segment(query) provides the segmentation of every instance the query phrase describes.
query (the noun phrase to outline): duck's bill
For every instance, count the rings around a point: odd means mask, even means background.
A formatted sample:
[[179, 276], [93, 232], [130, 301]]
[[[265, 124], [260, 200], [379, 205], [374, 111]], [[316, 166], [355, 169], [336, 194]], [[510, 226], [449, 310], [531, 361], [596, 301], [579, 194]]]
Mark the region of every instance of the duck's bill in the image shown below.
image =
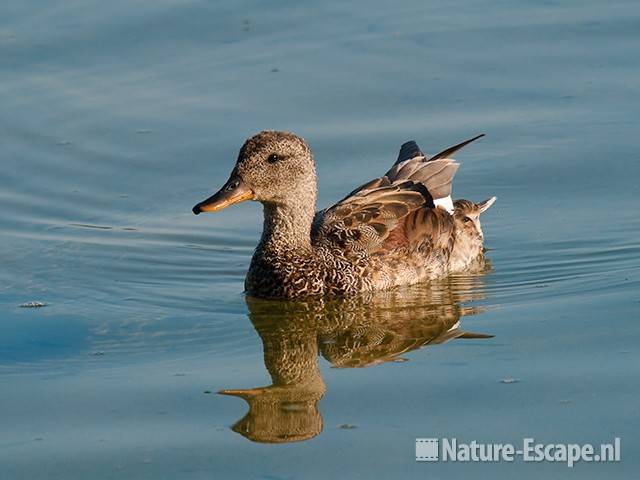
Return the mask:
[[194, 206], [192, 212], [197, 215], [202, 212], [215, 212], [223, 209], [229, 206], [246, 200], [250, 200], [254, 198], [254, 192], [248, 187], [238, 178], [232, 176], [222, 188], [216, 193], [210, 197]]

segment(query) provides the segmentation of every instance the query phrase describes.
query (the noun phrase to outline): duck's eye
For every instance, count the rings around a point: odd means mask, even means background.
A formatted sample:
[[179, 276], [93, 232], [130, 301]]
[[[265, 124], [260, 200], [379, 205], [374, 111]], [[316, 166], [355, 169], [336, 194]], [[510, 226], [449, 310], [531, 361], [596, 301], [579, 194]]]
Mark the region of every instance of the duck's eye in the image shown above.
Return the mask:
[[236, 180], [226, 186], [224, 190], [229, 191], [233, 190], [238, 187], [239, 183], [240, 182]]
[[270, 163], [274, 163], [278, 162], [281, 158], [280, 156], [274, 153], [272, 153], [267, 159], [268, 162]]
[[465, 223], [468, 223], [472, 221], [472, 219], [468, 217], [465, 216], [463, 219], [464, 224]]

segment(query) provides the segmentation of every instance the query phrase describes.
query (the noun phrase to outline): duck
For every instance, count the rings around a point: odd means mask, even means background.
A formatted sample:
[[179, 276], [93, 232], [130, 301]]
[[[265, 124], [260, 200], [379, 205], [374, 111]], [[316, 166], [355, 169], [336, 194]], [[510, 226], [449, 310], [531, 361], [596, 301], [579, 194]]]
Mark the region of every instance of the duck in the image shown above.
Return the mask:
[[396, 161], [385, 174], [361, 185], [332, 206], [316, 212], [317, 186], [316, 164], [310, 147], [304, 139], [292, 132], [265, 130], [247, 139], [240, 149], [236, 163], [226, 183], [214, 194], [193, 206], [192, 213], [215, 212], [247, 200], [260, 202], [263, 207], [263, 231], [250, 263], [245, 280], [245, 293], [251, 296], [275, 299], [298, 299], [307, 297], [344, 296], [424, 282], [463, 271], [484, 255], [484, 239], [479, 216], [497, 200], [493, 196], [479, 203], [466, 200], [451, 200], [452, 182], [460, 164], [451, 157], [459, 150], [484, 135], [478, 135], [432, 156], [425, 155], [414, 140], [405, 142], [401, 147]]

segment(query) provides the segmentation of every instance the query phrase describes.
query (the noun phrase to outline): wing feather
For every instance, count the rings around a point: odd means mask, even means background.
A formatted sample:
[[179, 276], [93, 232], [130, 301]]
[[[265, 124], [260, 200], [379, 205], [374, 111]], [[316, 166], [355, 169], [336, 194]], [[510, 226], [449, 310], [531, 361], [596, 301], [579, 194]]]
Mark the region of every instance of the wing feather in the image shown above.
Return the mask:
[[460, 165], [448, 157], [460, 149], [484, 135], [480, 135], [449, 148], [429, 158], [423, 153], [415, 141], [406, 142], [401, 147], [397, 160], [384, 176], [372, 180], [355, 189], [333, 206], [317, 213], [312, 228], [312, 242], [342, 249], [347, 253], [358, 252], [379, 253], [403, 247], [414, 248], [427, 244], [431, 248], [446, 248], [451, 239], [453, 228], [453, 219], [446, 210], [435, 208], [434, 200], [440, 204], [450, 196], [453, 178]]

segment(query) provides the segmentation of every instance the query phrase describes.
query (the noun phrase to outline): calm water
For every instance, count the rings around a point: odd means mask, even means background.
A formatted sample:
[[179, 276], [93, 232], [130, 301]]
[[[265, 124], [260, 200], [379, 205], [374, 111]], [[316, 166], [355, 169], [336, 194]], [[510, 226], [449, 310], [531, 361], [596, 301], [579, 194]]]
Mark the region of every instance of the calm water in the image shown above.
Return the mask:
[[[473, 475], [502, 478], [633, 478], [640, 466], [640, 322], [640, 159], [638, 153], [640, 9], [636, 2], [452, 2], [430, 6], [420, 2], [327, 2], [314, 6], [291, 2], [123, 1], [4, 1], [0, 7], [0, 260], [0, 479], [203, 478], [456, 478]], [[243, 278], [261, 228], [261, 208], [246, 203], [215, 215], [194, 217], [189, 209], [223, 183], [245, 138], [263, 128], [294, 130], [310, 142], [318, 163], [321, 207], [336, 200], [357, 185], [386, 171], [404, 140], [414, 138], [430, 153], [484, 131], [488, 136], [460, 153], [455, 195], [477, 201], [496, 194], [499, 202], [483, 217], [490, 262], [483, 274], [454, 277], [436, 284], [323, 304], [292, 304], [245, 299]], [[580, 464], [571, 469], [561, 464], [427, 464], [414, 462], [415, 437], [456, 437], [462, 441], [519, 442], [526, 436], [545, 442], [606, 442], [622, 438], [622, 463]], [[20, 308], [32, 300], [48, 304], [42, 308]]]

